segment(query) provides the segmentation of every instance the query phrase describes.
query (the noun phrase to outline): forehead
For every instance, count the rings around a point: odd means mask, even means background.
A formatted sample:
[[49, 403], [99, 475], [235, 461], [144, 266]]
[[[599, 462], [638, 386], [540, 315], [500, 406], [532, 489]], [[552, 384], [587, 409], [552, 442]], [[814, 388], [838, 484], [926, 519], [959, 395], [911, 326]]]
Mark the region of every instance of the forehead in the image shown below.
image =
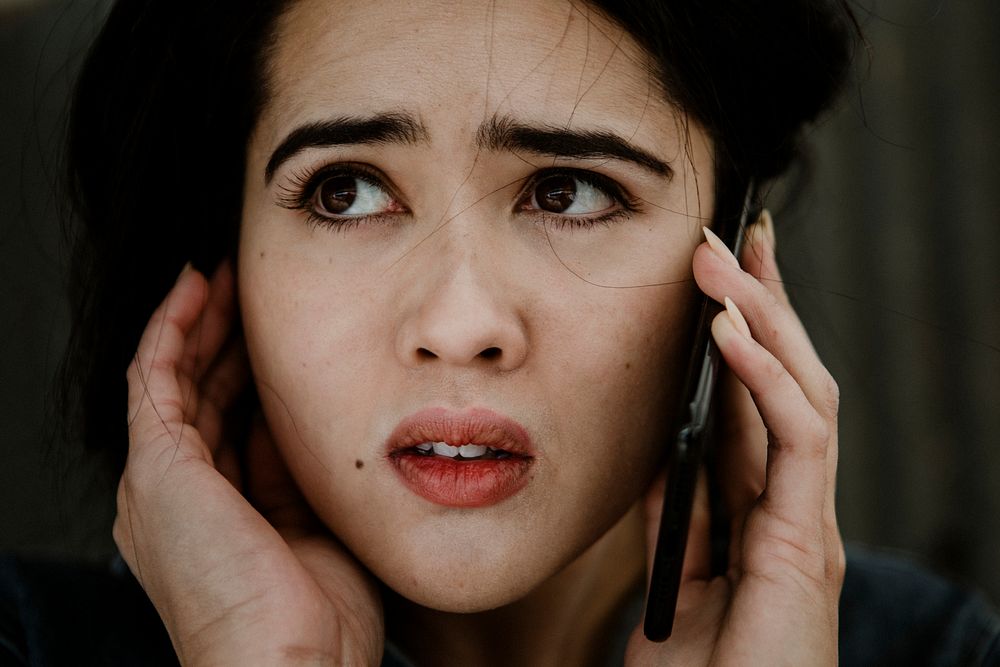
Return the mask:
[[429, 127], [446, 123], [459, 132], [498, 112], [549, 125], [599, 127], [634, 137], [675, 117], [651, 79], [648, 56], [620, 26], [579, 2], [520, 0], [371, 0], [359, 1], [299, 0], [281, 17], [267, 71], [271, 95], [261, 120], [276, 133], [292, 124], [314, 120], [320, 108], [336, 114], [363, 114], [372, 110], [411, 110]]

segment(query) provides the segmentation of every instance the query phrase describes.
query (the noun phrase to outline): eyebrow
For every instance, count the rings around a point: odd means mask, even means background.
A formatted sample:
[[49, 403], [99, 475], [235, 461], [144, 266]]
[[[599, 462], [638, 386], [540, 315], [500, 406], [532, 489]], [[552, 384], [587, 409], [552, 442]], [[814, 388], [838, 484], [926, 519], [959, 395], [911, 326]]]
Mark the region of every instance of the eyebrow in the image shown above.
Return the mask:
[[[630, 162], [663, 177], [672, 178], [673, 171], [669, 164], [613, 133], [602, 130], [584, 130], [545, 125], [537, 126], [518, 122], [509, 117], [493, 116], [478, 128], [476, 142], [479, 147], [492, 151], [517, 150], [560, 158], [579, 159], [609, 159]], [[309, 148], [369, 144], [412, 144], [425, 142], [430, 138], [426, 128], [413, 116], [407, 113], [392, 112], [363, 117], [344, 116], [303, 125], [292, 131], [273, 152], [265, 168], [265, 182], [269, 183], [280, 166], [297, 154]]]
[[519, 123], [508, 117], [494, 117], [480, 127], [477, 136], [477, 145], [490, 150], [518, 150], [561, 158], [592, 159], [610, 159], [634, 163], [660, 176], [670, 178], [674, 174], [669, 164], [613, 133], [601, 130], [583, 130], [552, 126], [536, 126]]
[[380, 113], [367, 117], [341, 117], [306, 124], [293, 130], [273, 152], [265, 168], [265, 182], [269, 183], [280, 166], [295, 155], [309, 148], [345, 145], [400, 143], [411, 144], [426, 141], [429, 135], [421, 123], [411, 115], [404, 113]]

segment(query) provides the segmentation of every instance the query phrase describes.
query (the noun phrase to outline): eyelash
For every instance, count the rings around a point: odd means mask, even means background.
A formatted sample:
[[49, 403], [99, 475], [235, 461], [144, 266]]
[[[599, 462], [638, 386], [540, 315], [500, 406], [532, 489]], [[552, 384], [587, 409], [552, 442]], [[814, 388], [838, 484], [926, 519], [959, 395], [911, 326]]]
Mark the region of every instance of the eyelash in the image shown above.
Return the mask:
[[[529, 179], [518, 195], [519, 209], [531, 212], [547, 226], [551, 225], [557, 229], [572, 228], [584, 228], [598, 226], [606, 227], [631, 218], [634, 214], [642, 212], [641, 200], [631, 196], [625, 188], [610, 178], [592, 171], [573, 168], [549, 167], [535, 172]], [[619, 208], [603, 214], [575, 216], [555, 213], [538, 209], [523, 209], [521, 202], [530, 201], [535, 188], [543, 180], [554, 176], [569, 176], [595, 188], [608, 196]]]
[[367, 165], [356, 163], [336, 163], [321, 167], [313, 171], [303, 171], [292, 174], [288, 185], [279, 186], [278, 205], [289, 210], [303, 211], [307, 217], [307, 223], [311, 226], [323, 226], [339, 231], [346, 231], [360, 224], [376, 224], [388, 221], [389, 216], [399, 213], [350, 216], [334, 218], [324, 216], [316, 212], [313, 202], [319, 188], [326, 180], [334, 176], [348, 176], [362, 180], [371, 185], [384, 190], [394, 199], [398, 199], [392, 190], [385, 185], [386, 178], [377, 170]]
[[[642, 213], [641, 200], [633, 197], [620, 185], [610, 178], [588, 170], [573, 168], [550, 167], [541, 169], [530, 176], [518, 195], [518, 210], [531, 213], [547, 226], [551, 225], [557, 229], [608, 226], [630, 218], [636, 213]], [[304, 211], [309, 226], [323, 226], [339, 231], [346, 231], [360, 224], [381, 224], [402, 212], [328, 217], [317, 213], [313, 203], [319, 188], [326, 180], [334, 176], [347, 176], [356, 178], [383, 190], [392, 198], [398, 200], [392, 189], [386, 185], [386, 178], [377, 170], [367, 165], [358, 163], [334, 163], [315, 170], [293, 173], [288, 184], [279, 186], [278, 205], [289, 210]], [[617, 209], [595, 216], [577, 216], [560, 214], [533, 208], [525, 208], [530, 202], [535, 188], [541, 181], [554, 176], [569, 176], [598, 189], [618, 205]]]

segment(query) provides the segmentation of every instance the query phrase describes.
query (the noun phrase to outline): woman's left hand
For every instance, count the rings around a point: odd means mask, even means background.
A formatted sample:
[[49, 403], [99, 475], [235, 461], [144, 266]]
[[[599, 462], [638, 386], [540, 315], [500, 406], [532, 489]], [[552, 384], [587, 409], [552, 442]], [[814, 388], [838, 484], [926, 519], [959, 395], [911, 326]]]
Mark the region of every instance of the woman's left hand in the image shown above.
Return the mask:
[[181, 664], [189, 665], [377, 664], [383, 652], [384, 623], [378, 588], [368, 573], [313, 514], [286, 467], [262, 416], [251, 417], [244, 400], [252, 373], [238, 326], [234, 270], [227, 260], [208, 282], [197, 270], [185, 270], [148, 323], [127, 374], [129, 390], [129, 452], [118, 490], [118, 513], [112, 531], [123, 558], [160, 615]]
[[[834, 498], [837, 449], [838, 387], [817, 356], [786, 295], [774, 260], [774, 232], [767, 213], [750, 229], [740, 265], [721, 242], [703, 243], [694, 254], [693, 267], [698, 286], [710, 297], [729, 306], [713, 320], [712, 334], [730, 370], [722, 377], [723, 403], [719, 419], [719, 486], [732, 523], [729, 568], [725, 576], [710, 576], [707, 484], [699, 480], [672, 636], [662, 644], [647, 641], [638, 627], [630, 640], [626, 661], [630, 665], [836, 665], [838, 656], [838, 602], [846, 564], [835, 515]], [[649, 558], [659, 526], [664, 488], [662, 476], [653, 486], [645, 501]]]

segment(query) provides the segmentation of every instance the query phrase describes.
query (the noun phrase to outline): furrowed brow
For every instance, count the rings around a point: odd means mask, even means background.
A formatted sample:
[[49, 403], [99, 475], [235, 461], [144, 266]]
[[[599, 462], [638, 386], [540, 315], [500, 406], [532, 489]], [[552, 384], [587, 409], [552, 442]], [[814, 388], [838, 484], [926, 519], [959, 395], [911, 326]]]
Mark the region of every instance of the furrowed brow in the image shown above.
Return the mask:
[[295, 128], [274, 150], [265, 168], [265, 183], [269, 183], [280, 166], [295, 155], [308, 148], [364, 144], [384, 144], [389, 143], [410, 144], [426, 141], [428, 137], [427, 131], [413, 116], [403, 113], [381, 113], [372, 116], [360, 117], [347, 116], [309, 123]]
[[614, 133], [602, 130], [583, 130], [544, 125], [538, 126], [519, 123], [508, 117], [494, 117], [480, 125], [477, 135], [477, 144], [482, 148], [494, 151], [521, 151], [564, 158], [609, 159], [634, 163], [660, 176], [670, 178], [674, 173], [669, 164]]

